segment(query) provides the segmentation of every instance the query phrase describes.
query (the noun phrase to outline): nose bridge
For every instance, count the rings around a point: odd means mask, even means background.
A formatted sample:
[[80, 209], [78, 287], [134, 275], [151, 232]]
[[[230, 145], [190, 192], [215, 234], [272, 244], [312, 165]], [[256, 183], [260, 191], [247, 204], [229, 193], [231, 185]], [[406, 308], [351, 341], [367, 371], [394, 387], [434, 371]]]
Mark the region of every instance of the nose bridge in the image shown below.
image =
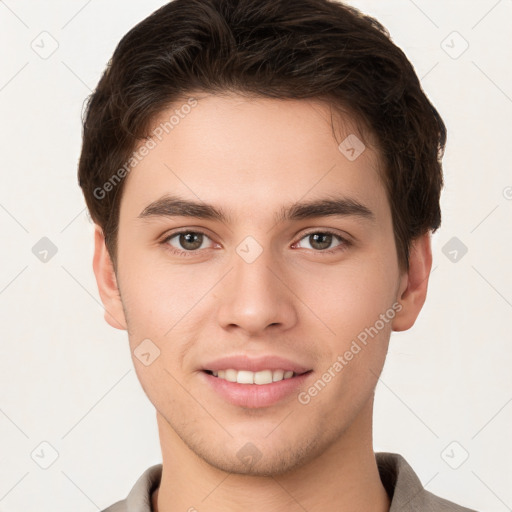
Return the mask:
[[221, 304], [219, 312], [219, 320], [225, 328], [229, 325], [236, 325], [245, 330], [254, 333], [265, 329], [268, 325], [277, 324], [288, 327], [295, 321], [295, 313], [290, 293], [281, 281], [285, 278], [277, 278], [275, 274], [281, 274], [279, 261], [274, 258], [270, 247], [264, 247], [253, 236], [247, 236], [235, 249], [232, 261], [233, 270], [229, 274], [229, 282], [221, 299]]
[[263, 292], [268, 293], [272, 296], [277, 292], [274, 285], [271, 281], [276, 279], [274, 273], [269, 270], [279, 266], [279, 262], [273, 257], [272, 250], [268, 244], [265, 248], [250, 235], [240, 243], [236, 248], [236, 257], [234, 257], [234, 277], [236, 286], [240, 291], [244, 293], [252, 291], [256, 294]]

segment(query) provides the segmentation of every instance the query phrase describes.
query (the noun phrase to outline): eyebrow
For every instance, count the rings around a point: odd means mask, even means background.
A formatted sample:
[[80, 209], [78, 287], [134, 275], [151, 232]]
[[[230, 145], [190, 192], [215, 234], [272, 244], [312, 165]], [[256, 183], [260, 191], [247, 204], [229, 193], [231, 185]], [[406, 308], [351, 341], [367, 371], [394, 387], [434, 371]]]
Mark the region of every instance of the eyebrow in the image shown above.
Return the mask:
[[[288, 206], [283, 206], [274, 218], [276, 224], [281, 222], [308, 219], [327, 216], [335, 216], [342, 217], [353, 216], [373, 222], [376, 220], [375, 214], [367, 207], [354, 199], [341, 197], [337, 198], [328, 197], [301, 203], [293, 203]], [[156, 217], [171, 217], [180, 216], [219, 221], [223, 223], [229, 224], [232, 218], [225, 210], [210, 204], [188, 200], [172, 195], [166, 195], [148, 204], [137, 218], [145, 219]]]

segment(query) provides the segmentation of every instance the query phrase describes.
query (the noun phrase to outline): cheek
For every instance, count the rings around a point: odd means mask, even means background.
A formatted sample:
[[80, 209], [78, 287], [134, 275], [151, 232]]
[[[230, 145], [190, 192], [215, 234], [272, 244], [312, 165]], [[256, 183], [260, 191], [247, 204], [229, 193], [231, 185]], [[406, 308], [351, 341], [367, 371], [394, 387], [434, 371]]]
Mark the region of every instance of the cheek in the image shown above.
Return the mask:
[[136, 356], [143, 341], [149, 339], [157, 348], [153, 348], [149, 345], [150, 350], [159, 351], [158, 358], [147, 369], [142, 367], [138, 373], [142, 382], [150, 383], [154, 381], [158, 388], [158, 381], [169, 382], [170, 377], [166, 370], [175, 375], [181, 371], [184, 359], [190, 348], [190, 341], [200, 339], [204, 323], [201, 319], [205, 317], [212, 305], [208, 299], [208, 292], [216, 282], [212, 273], [202, 274], [193, 271], [193, 266], [179, 268], [156, 262], [148, 263], [134, 256], [130, 259], [125, 259], [122, 278], [122, 295], [128, 326], [130, 347], [135, 366], [141, 366]]
[[358, 267], [349, 271], [345, 268], [322, 279], [315, 279], [315, 284], [308, 297], [304, 301], [321, 321], [314, 317], [308, 324], [313, 330], [316, 325], [323, 333], [317, 337], [316, 352], [322, 355], [316, 380], [309, 389], [304, 389], [300, 403], [309, 403], [313, 409], [323, 413], [326, 408], [339, 419], [339, 424], [354, 416], [372, 396], [386, 357], [392, 321], [396, 313], [394, 307], [394, 283], [384, 266], [375, 265], [372, 270], [365, 265], [365, 272]]
[[[363, 329], [372, 325], [393, 305], [398, 281], [398, 272], [393, 261], [385, 261], [376, 254], [358, 257], [330, 266], [301, 268], [294, 278], [295, 283], [292, 288], [314, 316], [304, 310], [306, 315], [318, 322], [320, 328], [325, 327], [327, 340], [334, 337], [342, 344], [356, 336]], [[305, 279], [304, 275], [311, 276]]]
[[208, 283], [195, 278], [195, 273], [191, 271], [192, 267], [181, 268], [167, 264], [162, 259], [148, 258], [142, 254], [132, 253], [129, 257], [125, 257], [121, 269], [121, 285], [123, 301], [133, 330], [145, 335], [163, 336], [182, 317], [193, 307], [198, 298], [206, 292]]

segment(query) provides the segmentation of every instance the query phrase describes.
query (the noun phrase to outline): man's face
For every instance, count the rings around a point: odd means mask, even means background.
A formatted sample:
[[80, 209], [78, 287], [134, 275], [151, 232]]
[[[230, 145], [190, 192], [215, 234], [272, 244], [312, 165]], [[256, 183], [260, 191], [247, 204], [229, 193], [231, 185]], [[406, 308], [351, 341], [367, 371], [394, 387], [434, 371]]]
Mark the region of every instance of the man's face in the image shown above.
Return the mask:
[[[369, 146], [358, 156], [347, 146], [341, 151], [337, 144], [355, 132], [346, 118], [337, 141], [333, 138], [328, 107], [317, 102], [206, 96], [172, 128], [128, 175], [120, 210], [117, 280], [135, 368], [146, 394], [156, 408], [162, 443], [183, 443], [202, 459], [220, 469], [234, 473], [275, 474], [298, 467], [338, 443], [355, 439], [370, 428], [373, 392], [385, 359], [396, 306], [405, 281], [398, 264], [390, 209], [379, 173], [376, 153]], [[254, 361], [268, 355], [286, 359], [288, 363], [263, 363], [269, 370], [292, 364], [310, 372], [290, 380], [259, 385], [227, 382], [207, 373], [218, 359], [238, 355]], [[155, 216], [146, 207], [167, 195], [212, 206], [226, 214], [224, 221], [199, 215]], [[337, 215], [303, 216], [277, 220], [277, 216], [292, 205], [324, 200], [348, 201], [368, 209], [349, 208]], [[178, 104], [155, 121], [155, 127], [170, 118]], [[230, 362], [218, 366], [238, 370], [242, 363]], [[147, 352], [146, 367], [133, 353]], [[161, 353], [153, 362], [156, 345]]]

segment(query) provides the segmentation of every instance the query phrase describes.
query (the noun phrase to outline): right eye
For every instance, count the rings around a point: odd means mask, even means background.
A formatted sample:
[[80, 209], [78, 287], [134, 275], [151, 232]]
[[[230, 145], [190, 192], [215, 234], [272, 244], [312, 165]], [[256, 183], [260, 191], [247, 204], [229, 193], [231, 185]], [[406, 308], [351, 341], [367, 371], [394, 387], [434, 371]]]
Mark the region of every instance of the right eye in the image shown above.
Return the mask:
[[199, 231], [185, 230], [177, 232], [173, 233], [165, 238], [161, 243], [167, 245], [169, 249], [172, 253], [184, 256], [188, 256], [192, 253], [197, 252], [201, 249], [204, 249], [203, 244], [205, 242], [205, 238], [210, 239], [205, 233]]

